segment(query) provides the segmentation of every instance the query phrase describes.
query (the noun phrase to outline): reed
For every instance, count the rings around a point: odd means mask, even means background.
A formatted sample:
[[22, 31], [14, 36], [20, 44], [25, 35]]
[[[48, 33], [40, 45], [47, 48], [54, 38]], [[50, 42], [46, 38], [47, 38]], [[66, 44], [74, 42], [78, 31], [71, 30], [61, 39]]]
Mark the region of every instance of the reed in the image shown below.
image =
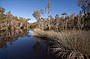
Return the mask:
[[[67, 30], [59, 32], [56, 32], [52, 30], [53, 31], [44, 31], [40, 29], [34, 29], [34, 31], [33, 35], [39, 37], [46, 37], [51, 39], [47, 39], [49, 42], [49, 48], [53, 50], [53, 52], [58, 53], [56, 55], [60, 56], [62, 54], [63, 55], [64, 54], [68, 54], [69, 55], [68, 58], [72, 52], [72, 56], [73, 54], [74, 56], [78, 54], [81, 56], [86, 55], [86, 56], [90, 56], [90, 46], [89, 48], [90, 44], [90, 31], [86, 31], [82, 30], [84, 31], [80, 30], [68, 30], [67, 32]], [[63, 52], [62, 53], [60, 52], [62, 49]]]

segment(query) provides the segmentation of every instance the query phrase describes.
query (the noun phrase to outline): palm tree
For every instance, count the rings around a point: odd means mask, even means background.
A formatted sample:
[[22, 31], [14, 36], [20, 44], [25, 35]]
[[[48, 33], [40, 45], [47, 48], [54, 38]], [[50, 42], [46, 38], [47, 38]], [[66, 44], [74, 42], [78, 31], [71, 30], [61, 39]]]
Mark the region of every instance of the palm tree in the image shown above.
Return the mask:
[[[89, 7], [90, 6], [90, 3], [89, 0], [80, 0], [78, 1], [78, 4], [81, 7], [83, 12], [84, 12], [84, 14], [88, 12], [88, 9], [89, 9], [90, 12], [90, 7]], [[89, 8], [88, 8], [89, 7]]]
[[51, 15], [52, 8], [51, 7], [51, 0], [49, 0], [48, 6], [49, 10], [48, 14], [49, 12], [49, 30], [51, 28], [51, 24], [52, 20]]

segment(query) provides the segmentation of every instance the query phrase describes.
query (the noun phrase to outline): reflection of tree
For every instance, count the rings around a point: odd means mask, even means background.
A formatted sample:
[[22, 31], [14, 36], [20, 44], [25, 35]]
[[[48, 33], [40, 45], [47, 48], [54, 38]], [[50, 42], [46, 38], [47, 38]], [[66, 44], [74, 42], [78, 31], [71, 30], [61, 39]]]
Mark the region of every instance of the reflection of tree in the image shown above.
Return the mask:
[[37, 40], [36, 44], [33, 46], [34, 50], [33, 48], [34, 52], [41, 52], [41, 51], [46, 49], [47, 48], [43, 45], [45, 44], [46, 46], [47, 42], [47, 41], [42, 38], [37, 37], [33, 36], [34, 39]]
[[7, 48], [6, 41], [2, 40], [0, 40], [0, 48], [4, 48], [3, 49]]
[[47, 44], [45, 43], [47, 43], [46, 39], [48, 38], [41, 38], [33, 36], [34, 39], [39, 41], [40, 42]]
[[41, 48], [40, 42], [38, 42], [32, 47], [34, 48], [34, 52], [41, 52], [42, 50], [42, 46]]
[[[46, 58], [47, 59], [52, 59], [50, 55], [49, 54], [48, 50], [46, 49], [48, 49], [47, 44], [47, 40], [46, 39], [48, 38], [42, 38], [33, 36], [34, 39], [38, 41], [36, 43], [33, 47], [34, 52], [39, 53], [47, 53], [45, 54]], [[44, 46], [44, 44], [45, 44], [45, 45]]]
[[28, 33], [27, 31], [23, 32], [17, 31], [19, 32], [11, 31], [6, 31], [4, 32], [0, 32], [0, 48], [3, 48], [4, 49], [8, 47], [7, 44], [8, 41], [10, 44], [11, 46], [12, 44], [15, 40], [18, 40], [18, 37], [23, 37], [29, 34]]

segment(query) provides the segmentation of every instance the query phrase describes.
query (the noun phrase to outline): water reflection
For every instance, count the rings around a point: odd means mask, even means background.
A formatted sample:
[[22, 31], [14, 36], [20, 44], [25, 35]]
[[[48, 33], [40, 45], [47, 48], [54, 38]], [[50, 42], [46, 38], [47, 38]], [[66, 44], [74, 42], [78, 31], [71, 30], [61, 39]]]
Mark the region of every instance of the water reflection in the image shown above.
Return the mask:
[[[34, 51], [35, 52], [40, 52], [45, 49], [42, 48], [48, 49], [47, 48], [47, 42], [43, 40], [39, 39], [41, 38], [34, 37], [35, 40], [38, 40], [34, 46], [33, 45]], [[42, 44], [43, 44], [43, 45], [42, 46]]]
[[47, 59], [48, 55], [47, 54], [47, 42], [44, 40], [39, 39], [41, 38], [33, 37], [32, 35], [32, 31], [21, 31], [17, 32], [19, 31], [15, 32], [11, 31], [8, 31], [4, 32], [0, 32], [0, 59]]
[[[46, 43], [47, 45], [47, 41], [37, 37], [33, 36], [34, 39], [37, 40], [38, 40], [34, 46], [33, 47], [35, 52], [41, 52], [46, 45], [47, 47]], [[43, 42], [43, 47], [42, 45]]]
[[41, 52], [42, 48], [40, 45], [40, 42], [37, 42], [33, 47], [35, 52]]
[[27, 31], [23, 32], [16, 32], [10, 31], [6, 31], [4, 32], [0, 32], [0, 48], [4, 49], [7, 48], [8, 48], [7, 43], [7, 42], [11, 42], [10, 43], [11, 46], [13, 42], [19, 39], [17, 38], [19, 37], [23, 37], [28, 35], [28, 32]]
[[47, 39], [46, 41], [45, 39], [33, 36], [34, 39], [40, 41], [38, 42], [43, 42], [41, 43], [45, 44], [47, 43]]
[[[33, 49], [36, 54], [37, 53], [39, 52], [43, 54], [44, 52], [46, 54], [45, 57], [46, 55], [45, 59], [56, 59], [55, 55], [49, 55], [48, 48], [48, 43], [46, 39], [48, 38], [43, 38], [35, 37], [34, 35], [34, 39], [39, 41], [33, 46]], [[47, 52], [46, 53], [46, 51], [47, 51]]]

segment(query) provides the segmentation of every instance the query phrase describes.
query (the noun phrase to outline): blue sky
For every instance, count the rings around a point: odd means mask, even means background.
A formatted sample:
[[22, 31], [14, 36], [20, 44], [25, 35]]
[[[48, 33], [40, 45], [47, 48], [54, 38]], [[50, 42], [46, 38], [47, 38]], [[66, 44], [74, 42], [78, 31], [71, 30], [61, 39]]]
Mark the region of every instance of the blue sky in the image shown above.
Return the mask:
[[[15, 16], [21, 17], [19, 16], [26, 18], [31, 18], [32, 19], [31, 22], [34, 22], [35, 20], [35, 19], [32, 15], [32, 14], [34, 11], [35, 10], [41, 10], [39, 9], [44, 8], [48, 6], [48, 1], [50, 0], [0, 0], [0, 6], [4, 7], [6, 9], [6, 13], [7, 11], [11, 11], [11, 13]], [[80, 9], [80, 7], [78, 5], [78, 0], [51, 0], [52, 8], [52, 14], [53, 18], [57, 13], [58, 15], [59, 13], [60, 17], [62, 12], [67, 12], [68, 14], [69, 15], [73, 13], [77, 13], [75, 14], [79, 13]]]

